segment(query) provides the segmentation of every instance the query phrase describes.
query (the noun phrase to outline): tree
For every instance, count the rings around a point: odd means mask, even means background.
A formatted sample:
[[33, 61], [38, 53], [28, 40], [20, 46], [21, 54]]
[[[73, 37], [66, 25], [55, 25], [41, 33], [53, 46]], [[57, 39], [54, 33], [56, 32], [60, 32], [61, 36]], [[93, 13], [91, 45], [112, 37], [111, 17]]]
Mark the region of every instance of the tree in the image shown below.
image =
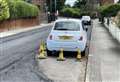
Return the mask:
[[[48, 11], [53, 12], [55, 12], [55, 0], [47, 0]], [[59, 11], [64, 7], [64, 4], [66, 0], [56, 0], [56, 10], [60, 10]]]
[[0, 0], [0, 21], [7, 19], [8, 19], [10, 15], [9, 12], [8, 4], [7, 4], [6, 0]]
[[99, 10], [100, 14], [104, 17], [113, 17], [117, 15], [117, 14], [120, 10], [120, 4], [111, 4], [109, 5], [105, 5], [100, 7]]
[[61, 11], [60, 13], [62, 15], [60, 16], [67, 17], [80, 18], [80, 9], [76, 8], [68, 7], [64, 7]]
[[70, 8], [72, 7], [68, 4], [67, 4], [63, 7], [66, 8]]
[[57, 8], [57, 10], [61, 10], [63, 8], [65, 1], [66, 0], [57, 0], [56, 6]]
[[85, 6], [87, 2], [86, 0], [77, 0], [74, 5], [75, 8], [80, 8], [80, 9], [84, 7], [82, 6]]

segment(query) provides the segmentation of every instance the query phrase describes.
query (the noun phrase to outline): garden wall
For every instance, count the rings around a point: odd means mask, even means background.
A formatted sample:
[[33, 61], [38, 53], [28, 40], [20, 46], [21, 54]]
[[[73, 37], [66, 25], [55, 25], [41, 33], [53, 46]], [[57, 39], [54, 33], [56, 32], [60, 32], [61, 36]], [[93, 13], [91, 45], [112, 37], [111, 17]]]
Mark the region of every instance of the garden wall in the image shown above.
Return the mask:
[[108, 26], [107, 21], [107, 19], [105, 17], [105, 23], [104, 24], [105, 26], [109, 31], [114, 38], [118, 40], [119, 44], [120, 42], [120, 29], [115, 23], [115, 21], [114, 23], [112, 19], [110, 19], [110, 22]]
[[30, 18], [28, 19], [22, 19], [10, 20], [6, 20], [2, 22], [0, 22], [0, 32], [5, 31], [12, 30], [16, 29], [29, 27], [39, 25], [40, 21], [39, 22], [38, 18]]

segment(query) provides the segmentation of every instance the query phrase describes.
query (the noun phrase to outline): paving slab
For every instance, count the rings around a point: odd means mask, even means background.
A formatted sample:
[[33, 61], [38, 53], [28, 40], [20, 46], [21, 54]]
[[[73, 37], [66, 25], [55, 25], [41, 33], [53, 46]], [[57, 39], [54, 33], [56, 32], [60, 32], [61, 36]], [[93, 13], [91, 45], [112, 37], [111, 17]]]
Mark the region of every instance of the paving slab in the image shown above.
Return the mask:
[[52, 59], [52, 57], [48, 57], [47, 59], [42, 60], [38, 59], [38, 65], [40, 69], [40, 71], [42, 71], [47, 77], [55, 82], [84, 82], [85, 73], [86, 65], [86, 59], [84, 58], [83, 57], [82, 62], [78, 61], [75, 60], [77, 59], [72, 58], [68, 58], [64, 61], [57, 61], [57, 59], [53, 57]]
[[120, 82], [120, 45], [112, 36], [106, 28], [101, 25], [98, 21], [99, 20], [94, 20], [93, 25], [92, 35], [90, 45], [89, 55], [87, 68], [86, 81], [87, 82]]

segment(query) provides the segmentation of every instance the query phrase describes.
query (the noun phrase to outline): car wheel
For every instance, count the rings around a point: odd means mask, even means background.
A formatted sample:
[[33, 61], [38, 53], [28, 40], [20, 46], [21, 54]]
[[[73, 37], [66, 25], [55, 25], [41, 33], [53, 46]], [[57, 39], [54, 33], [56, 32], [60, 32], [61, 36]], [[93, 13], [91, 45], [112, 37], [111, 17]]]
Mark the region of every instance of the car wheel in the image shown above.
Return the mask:
[[88, 31], [88, 28], [84, 29], [87, 31]]
[[52, 51], [51, 51], [47, 49], [47, 54], [48, 56], [52, 55]]
[[84, 56], [86, 55], [86, 52], [87, 46], [84, 51], [81, 52], [81, 55]]
[[85, 56], [85, 51], [86, 51], [85, 49], [82, 53], [81, 51], [81, 55], [84, 56]]

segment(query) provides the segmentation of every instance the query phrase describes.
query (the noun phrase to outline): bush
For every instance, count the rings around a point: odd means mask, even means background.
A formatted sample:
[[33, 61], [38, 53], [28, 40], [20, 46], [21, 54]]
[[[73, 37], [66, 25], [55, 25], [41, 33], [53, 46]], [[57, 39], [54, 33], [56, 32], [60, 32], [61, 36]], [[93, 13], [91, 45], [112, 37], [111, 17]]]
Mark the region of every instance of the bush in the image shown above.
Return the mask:
[[84, 15], [88, 15], [89, 16], [94, 17], [96, 13], [92, 13], [88, 11], [82, 11], [78, 8], [74, 8], [67, 7], [63, 8], [60, 12], [60, 15], [66, 17], [79, 18], [80, 18]]
[[120, 4], [110, 4], [112, 5], [102, 6], [99, 8], [99, 11], [103, 18], [104, 17], [111, 17], [116, 16], [118, 12], [120, 9]]
[[19, 1], [9, 1], [10, 15], [10, 19], [23, 18], [29, 18], [38, 16], [39, 12], [39, 10], [37, 6], [31, 4], [24, 1], [17, 0]]
[[9, 10], [8, 5], [6, 1], [7, 0], [0, 0], [0, 21], [2, 21], [9, 18], [10, 14], [9, 16]]
[[69, 8], [64, 8], [60, 11], [60, 15], [65, 17], [69, 17], [78, 18], [80, 17], [80, 9], [75, 8], [71, 8], [67, 7]]
[[60, 13], [61, 16], [69, 17], [73, 16], [71, 15], [73, 11], [72, 10], [71, 8], [65, 8], [61, 10]]
[[73, 8], [73, 17], [78, 18], [80, 18], [81, 13], [80, 15], [80, 9], [77, 8]]
[[83, 11], [79, 14], [82, 16], [87, 15], [91, 16], [91, 13], [87, 11]]
[[117, 24], [120, 29], [120, 11], [117, 15], [117, 21], [118, 19]]

